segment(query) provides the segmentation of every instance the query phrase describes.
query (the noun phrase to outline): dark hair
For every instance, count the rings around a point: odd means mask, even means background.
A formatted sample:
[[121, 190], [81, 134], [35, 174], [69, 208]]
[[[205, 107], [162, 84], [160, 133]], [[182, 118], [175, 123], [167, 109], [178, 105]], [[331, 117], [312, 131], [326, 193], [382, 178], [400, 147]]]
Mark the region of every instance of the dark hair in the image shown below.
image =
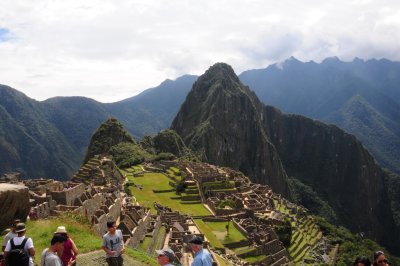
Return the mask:
[[373, 254], [373, 258], [374, 262], [376, 261], [379, 256], [384, 255], [386, 254], [382, 251], [377, 251]]
[[67, 240], [69, 237], [67, 233], [57, 233], [57, 232], [53, 235], [59, 235], [65, 237]]
[[115, 223], [116, 225], [116, 222], [114, 221], [108, 221], [107, 224], [107, 228], [110, 228], [114, 226]]
[[353, 266], [357, 266], [358, 263], [361, 263], [365, 265], [363, 266], [371, 266], [371, 263], [369, 259], [365, 256], [360, 256], [358, 257], [357, 257], [353, 264]]
[[55, 234], [51, 240], [51, 245], [53, 245], [57, 243], [65, 243], [67, 239], [65, 239], [67, 238], [61, 235], [57, 234], [56, 235]]

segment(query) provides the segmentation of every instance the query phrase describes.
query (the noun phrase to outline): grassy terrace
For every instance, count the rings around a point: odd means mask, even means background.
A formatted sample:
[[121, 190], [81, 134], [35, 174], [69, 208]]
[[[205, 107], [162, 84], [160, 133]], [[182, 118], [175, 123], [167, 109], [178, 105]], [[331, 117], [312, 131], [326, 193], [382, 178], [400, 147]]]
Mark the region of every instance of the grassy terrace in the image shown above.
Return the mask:
[[161, 173], [146, 173], [142, 176], [137, 177], [133, 177], [132, 173], [125, 170], [123, 173], [126, 174], [130, 184], [141, 185], [142, 189], [139, 188], [132, 185], [130, 185], [130, 189], [132, 194], [141, 205], [152, 208], [152, 213], [156, 213], [153, 203], [156, 202], [169, 207], [176, 211], [190, 215], [201, 216], [205, 216], [210, 215], [210, 212], [204, 207], [202, 203], [185, 204], [181, 202], [181, 197], [174, 192], [170, 192], [154, 193], [153, 189], [154, 190], [163, 190], [174, 189], [168, 184], [171, 180], [165, 175]]
[[228, 244], [238, 242], [242, 240], [246, 240], [246, 237], [239, 231], [234, 227], [232, 223], [230, 223], [229, 228], [229, 236], [227, 236], [226, 228], [227, 222], [205, 222], [200, 219], [195, 219], [195, 222], [200, 229], [205, 235], [210, 242], [213, 247], [220, 248], [224, 248], [223, 244]]
[[[307, 252], [313, 248], [322, 237], [322, 233], [319, 228], [311, 218], [303, 218], [300, 222], [300, 226], [296, 226], [296, 224], [293, 220], [291, 221], [292, 229], [292, 234], [291, 243], [288, 249], [289, 254], [292, 260], [296, 263], [301, 263], [307, 256]], [[285, 205], [281, 204], [274, 200], [275, 205], [280, 212], [285, 214], [289, 216], [289, 217], [293, 216], [286, 207]]]

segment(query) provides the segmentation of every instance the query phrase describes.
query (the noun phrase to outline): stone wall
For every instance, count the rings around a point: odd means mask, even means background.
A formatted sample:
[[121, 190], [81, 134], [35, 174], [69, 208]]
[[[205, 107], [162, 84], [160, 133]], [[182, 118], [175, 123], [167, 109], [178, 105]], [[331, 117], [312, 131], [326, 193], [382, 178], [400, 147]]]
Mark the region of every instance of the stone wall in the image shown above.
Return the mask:
[[74, 205], [74, 202], [76, 198], [80, 198], [81, 196], [85, 191], [85, 184], [76, 184], [76, 185], [70, 188], [66, 188], [62, 191], [49, 191], [49, 193], [55, 201], [59, 204], [66, 205], [70, 205], [70, 206]]

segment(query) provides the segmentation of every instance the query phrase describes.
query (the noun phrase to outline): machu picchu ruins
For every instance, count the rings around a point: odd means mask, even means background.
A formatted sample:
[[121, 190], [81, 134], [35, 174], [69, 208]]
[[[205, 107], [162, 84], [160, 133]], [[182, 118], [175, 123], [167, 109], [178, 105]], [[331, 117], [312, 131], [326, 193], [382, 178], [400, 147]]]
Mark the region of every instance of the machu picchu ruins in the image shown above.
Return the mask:
[[[219, 167], [209, 164], [184, 161], [160, 161], [148, 162], [126, 169], [118, 169], [109, 157], [95, 157], [82, 166], [70, 181], [63, 182], [50, 179], [34, 179], [20, 180], [16, 177], [5, 176], [3, 180], [24, 185], [29, 191], [29, 219], [33, 220], [49, 218], [69, 213], [80, 216], [89, 221], [92, 227], [99, 236], [107, 232], [106, 221], [116, 220], [118, 227], [122, 232], [125, 244], [134, 249], [143, 249], [150, 257], [155, 250], [170, 247], [175, 253], [182, 265], [190, 265], [193, 258], [188, 241], [195, 236], [200, 236], [205, 240], [204, 247], [210, 250], [216, 265], [222, 260], [231, 265], [290, 265], [290, 260], [296, 263], [319, 264], [332, 264], [335, 260], [335, 246], [330, 245], [311, 218], [307, 209], [289, 202], [274, 192], [269, 186], [252, 183], [243, 173], [224, 167]], [[182, 206], [200, 206], [203, 210], [203, 214], [189, 214], [162, 201], [142, 200], [134, 196], [144, 192], [160, 196], [172, 192], [171, 202], [176, 202]], [[289, 222], [293, 230], [289, 246], [283, 244], [275, 228], [283, 225], [285, 221]], [[139, 182], [152, 173], [161, 176], [166, 184], [166, 188], [149, 187]], [[229, 241], [229, 232], [239, 235], [238, 239]]]

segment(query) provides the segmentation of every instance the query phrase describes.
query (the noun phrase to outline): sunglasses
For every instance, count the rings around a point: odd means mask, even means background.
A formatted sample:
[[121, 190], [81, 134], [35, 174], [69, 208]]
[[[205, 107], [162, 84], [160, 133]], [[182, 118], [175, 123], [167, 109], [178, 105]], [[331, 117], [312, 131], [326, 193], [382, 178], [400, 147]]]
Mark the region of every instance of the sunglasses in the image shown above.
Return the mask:
[[166, 256], [167, 255], [161, 254], [157, 256], [160, 257]]
[[382, 260], [377, 261], [378, 265], [379, 264], [386, 263], [384, 264], [388, 263], [388, 260], [386, 259]]

